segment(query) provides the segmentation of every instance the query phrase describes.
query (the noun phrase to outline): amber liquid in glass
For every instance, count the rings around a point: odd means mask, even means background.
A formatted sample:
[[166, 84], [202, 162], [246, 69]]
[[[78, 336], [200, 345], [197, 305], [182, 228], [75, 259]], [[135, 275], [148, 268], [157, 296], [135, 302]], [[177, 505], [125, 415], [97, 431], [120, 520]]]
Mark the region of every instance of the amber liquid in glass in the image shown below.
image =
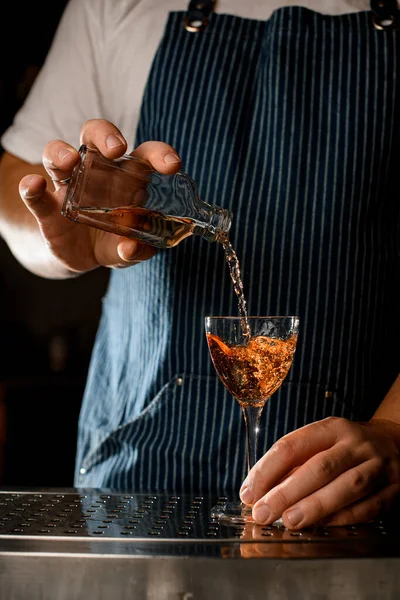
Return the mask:
[[288, 372], [292, 362], [298, 336], [293, 336], [285, 341], [265, 336], [252, 337], [246, 345], [231, 345], [227, 344], [217, 336], [211, 334], [207, 334], [210, 352], [214, 366], [221, 380], [229, 391], [237, 400], [241, 406], [251, 406], [262, 407], [266, 401], [280, 386]]

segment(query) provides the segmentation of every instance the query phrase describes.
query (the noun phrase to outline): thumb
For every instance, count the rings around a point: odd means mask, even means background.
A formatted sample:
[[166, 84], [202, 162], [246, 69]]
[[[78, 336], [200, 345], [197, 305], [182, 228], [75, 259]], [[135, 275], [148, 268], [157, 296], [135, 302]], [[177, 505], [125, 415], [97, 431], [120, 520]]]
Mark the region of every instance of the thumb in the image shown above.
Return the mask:
[[114, 268], [124, 268], [152, 258], [157, 252], [157, 248], [151, 246], [133, 239], [106, 232], [93, 228], [92, 230], [94, 255], [98, 264], [104, 266]]
[[117, 249], [119, 257], [126, 263], [133, 264], [150, 259], [158, 252], [157, 248], [130, 238], [121, 237], [119, 241]]
[[21, 197], [28, 209], [40, 223], [51, 217], [58, 216], [61, 206], [53, 194], [47, 191], [47, 184], [45, 178], [39, 175], [27, 175], [19, 182], [19, 192]]

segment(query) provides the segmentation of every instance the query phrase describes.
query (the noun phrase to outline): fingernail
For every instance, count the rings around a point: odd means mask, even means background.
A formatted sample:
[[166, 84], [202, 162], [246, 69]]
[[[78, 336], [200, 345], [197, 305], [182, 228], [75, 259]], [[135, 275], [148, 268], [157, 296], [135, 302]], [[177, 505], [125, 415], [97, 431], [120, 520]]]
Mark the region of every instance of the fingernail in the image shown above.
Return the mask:
[[32, 175], [28, 176], [25, 180], [25, 185], [28, 187], [31, 183], [37, 176], [38, 175]]
[[250, 504], [252, 503], [254, 499], [254, 495], [250, 488], [246, 487], [240, 492], [240, 497], [243, 503], [244, 502], [246, 504]]
[[135, 261], [139, 259], [140, 257], [140, 247], [138, 243], [131, 240], [132, 244], [130, 249], [129, 252], [124, 252], [123, 254], [119, 252], [122, 259], [127, 262]]
[[169, 153], [164, 156], [164, 162], [167, 164], [177, 163], [180, 162], [180, 158], [176, 155], [172, 153]]
[[23, 198], [27, 200], [36, 198], [41, 194], [30, 194], [28, 189], [26, 188], [25, 188], [21, 190], [21, 194], [23, 197]]
[[64, 158], [71, 154], [71, 150], [66, 148], [62, 148], [58, 153], [58, 155], [57, 155], [61, 162], [65, 159]]
[[21, 191], [22, 196], [27, 199], [32, 198], [34, 198], [38, 196], [38, 194], [29, 194], [29, 187], [32, 181], [35, 179], [36, 175], [31, 175], [30, 177], [25, 180], [25, 184]]
[[106, 140], [106, 145], [109, 149], [124, 145], [124, 143], [121, 139], [116, 136], [112, 134], [113, 135], [109, 135]]
[[285, 515], [292, 525], [295, 526], [303, 520], [304, 516], [303, 511], [299, 508], [295, 508], [285, 513], [287, 514]]
[[259, 523], [264, 523], [268, 520], [270, 515], [270, 511], [267, 505], [264, 504], [259, 506], [255, 509], [253, 511], [253, 516], [255, 520]]

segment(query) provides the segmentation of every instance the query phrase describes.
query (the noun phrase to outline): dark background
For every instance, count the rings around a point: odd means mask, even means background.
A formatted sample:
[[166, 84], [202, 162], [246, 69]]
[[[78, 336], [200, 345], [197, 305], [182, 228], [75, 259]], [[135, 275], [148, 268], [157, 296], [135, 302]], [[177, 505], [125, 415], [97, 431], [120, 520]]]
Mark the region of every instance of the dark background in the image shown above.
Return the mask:
[[[76, 443], [77, 423], [91, 352], [101, 310], [101, 300], [107, 285], [108, 271], [100, 269], [73, 280], [59, 281], [46, 280], [32, 274], [19, 264], [13, 256], [4, 241], [0, 237], [0, 486], [37, 487], [72, 486]], [[1, 60], [0, 67], [0, 134], [6, 129], [24, 100], [45, 58], [66, 2], [60, 0], [54, 3], [47, 2], [35, 3], [25, 6], [15, 2], [2, 9], [3, 32], [7, 27], [12, 44], [0, 41]]]

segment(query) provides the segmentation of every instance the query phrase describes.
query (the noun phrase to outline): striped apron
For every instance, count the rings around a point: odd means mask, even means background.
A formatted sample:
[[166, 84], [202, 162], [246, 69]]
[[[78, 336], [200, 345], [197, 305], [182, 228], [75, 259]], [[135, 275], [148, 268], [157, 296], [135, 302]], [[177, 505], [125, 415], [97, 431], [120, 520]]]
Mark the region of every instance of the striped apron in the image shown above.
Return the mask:
[[[266, 403], [261, 420], [259, 454], [267, 450], [280, 436], [305, 424], [332, 415], [361, 420], [369, 419], [399, 372], [399, 161], [399, 84], [397, 76], [399, 36], [396, 30], [380, 31], [374, 27], [372, 11], [330, 17], [297, 6], [277, 9], [267, 22], [214, 13], [204, 31], [190, 34], [183, 26], [184, 12], [171, 12], [146, 87], [136, 141], [162, 140], [177, 148], [185, 169], [197, 182], [202, 198], [233, 211], [231, 240], [240, 260], [249, 315], [300, 315], [300, 337], [293, 365], [281, 389]], [[236, 493], [246, 473], [244, 425], [240, 408], [216, 376], [208, 351], [204, 330], [205, 315], [238, 315], [237, 303], [221, 245], [193, 236], [136, 267], [112, 271], [95, 345], [80, 417], [75, 484], [79, 487], [101, 487], [119, 490]]]

